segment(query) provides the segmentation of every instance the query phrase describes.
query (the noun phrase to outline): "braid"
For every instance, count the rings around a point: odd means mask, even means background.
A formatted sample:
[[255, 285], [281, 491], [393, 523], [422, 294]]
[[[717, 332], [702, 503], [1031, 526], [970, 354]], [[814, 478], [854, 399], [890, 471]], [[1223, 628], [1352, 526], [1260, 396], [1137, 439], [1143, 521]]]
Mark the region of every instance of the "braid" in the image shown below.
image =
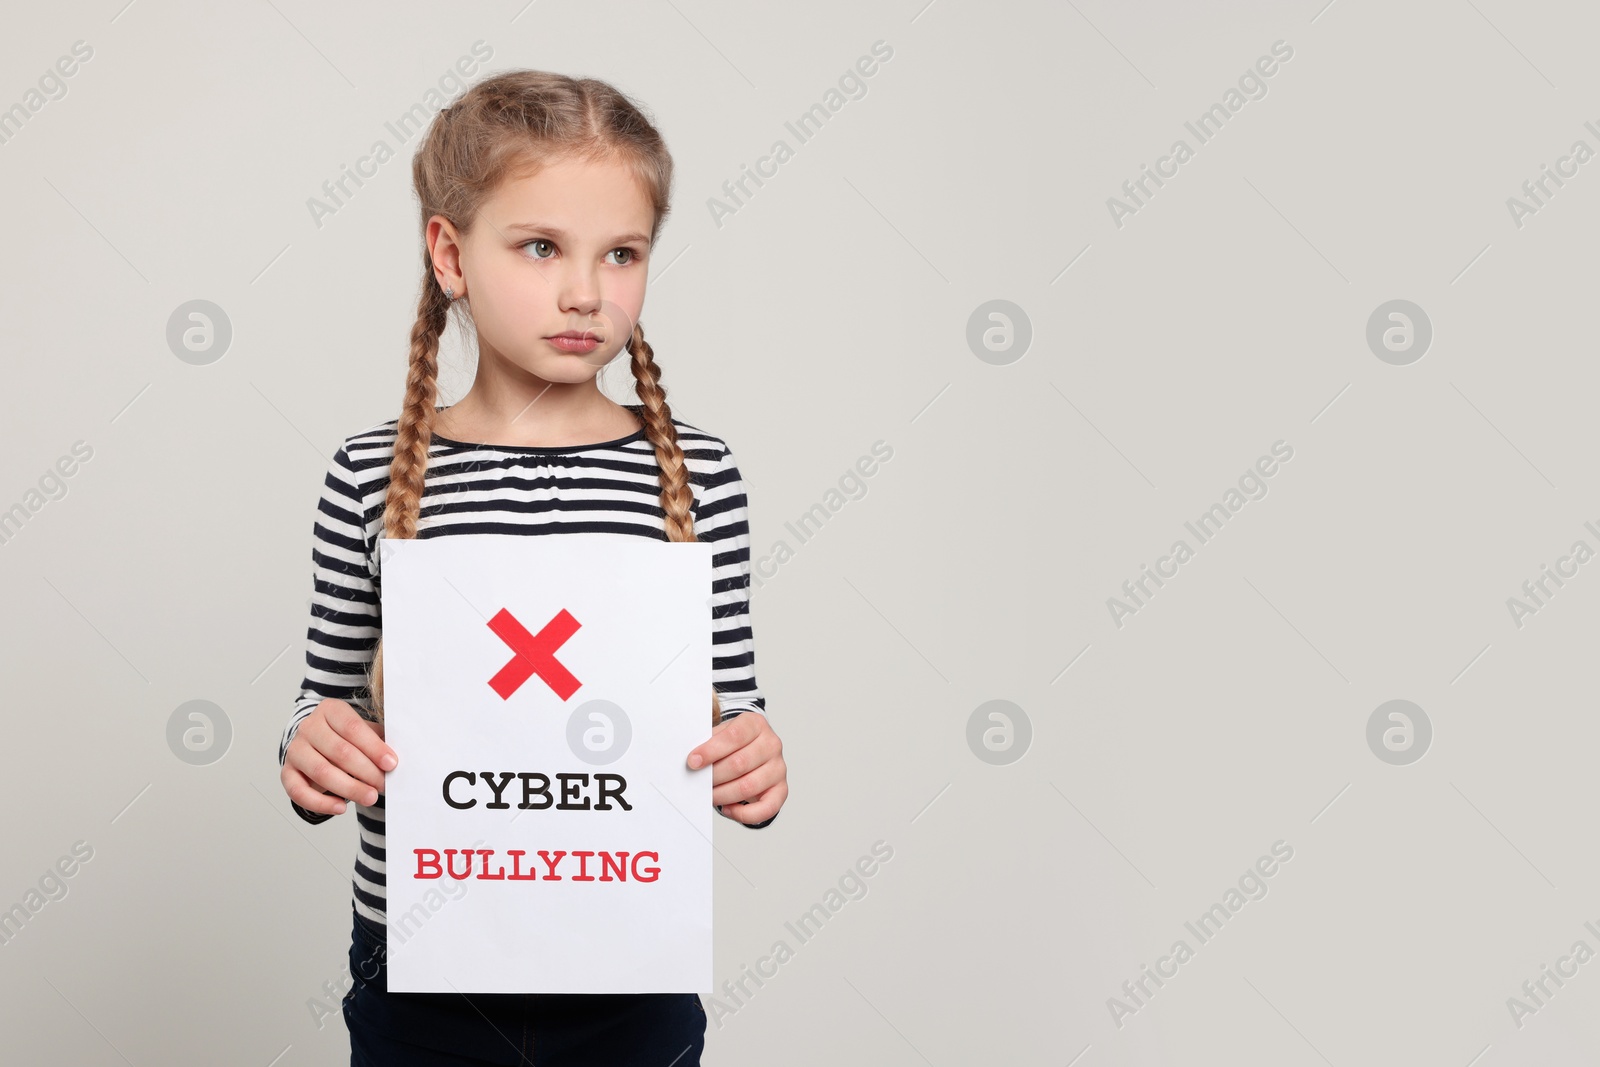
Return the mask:
[[[672, 542], [695, 541], [692, 511], [693, 498], [688, 472], [664, 389], [660, 384], [660, 369], [653, 359], [653, 350], [645, 339], [642, 325], [636, 325], [626, 347], [632, 357], [631, 367], [644, 411], [646, 433], [653, 446], [660, 471], [661, 503], [665, 516], [667, 539]], [[722, 721], [722, 713], [717, 691], [713, 685], [712, 710], [713, 727]]]
[[[398, 424], [384, 511], [384, 536], [396, 539], [415, 539], [436, 412], [439, 339], [447, 323], [451, 301], [429, 277], [424, 283], [417, 316], [411, 335], [411, 350], [405, 395]], [[375, 722], [383, 722], [382, 679], [382, 640], [381, 633], [368, 674], [368, 692]]]

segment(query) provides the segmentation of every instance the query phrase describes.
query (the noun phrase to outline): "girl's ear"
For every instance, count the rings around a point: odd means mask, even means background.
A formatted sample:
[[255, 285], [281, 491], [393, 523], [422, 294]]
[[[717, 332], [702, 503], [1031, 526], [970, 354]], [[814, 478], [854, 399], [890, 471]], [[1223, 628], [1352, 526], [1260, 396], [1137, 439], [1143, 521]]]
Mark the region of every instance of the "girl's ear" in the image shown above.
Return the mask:
[[467, 296], [466, 282], [461, 271], [461, 236], [454, 225], [442, 215], [435, 214], [428, 220], [425, 236], [432, 268], [433, 278], [441, 292], [449, 291], [453, 300]]

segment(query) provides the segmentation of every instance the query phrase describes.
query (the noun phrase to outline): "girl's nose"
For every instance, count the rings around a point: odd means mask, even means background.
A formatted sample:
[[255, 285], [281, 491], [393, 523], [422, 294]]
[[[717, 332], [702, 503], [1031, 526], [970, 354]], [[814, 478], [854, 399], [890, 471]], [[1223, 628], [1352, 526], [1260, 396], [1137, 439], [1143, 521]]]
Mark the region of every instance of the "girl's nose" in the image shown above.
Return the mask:
[[573, 267], [563, 274], [560, 284], [560, 299], [562, 309], [586, 315], [592, 314], [600, 308], [602, 300], [597, 272], [581, 267]]

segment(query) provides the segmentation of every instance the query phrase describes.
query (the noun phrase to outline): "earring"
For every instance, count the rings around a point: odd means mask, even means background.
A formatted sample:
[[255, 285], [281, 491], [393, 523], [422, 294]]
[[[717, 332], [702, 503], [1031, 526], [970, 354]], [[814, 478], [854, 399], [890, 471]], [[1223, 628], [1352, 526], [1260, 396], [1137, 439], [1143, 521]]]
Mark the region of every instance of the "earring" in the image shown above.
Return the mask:
[[447, 299], [454, 300], [453, 287], [447, 287], [446, 292]]

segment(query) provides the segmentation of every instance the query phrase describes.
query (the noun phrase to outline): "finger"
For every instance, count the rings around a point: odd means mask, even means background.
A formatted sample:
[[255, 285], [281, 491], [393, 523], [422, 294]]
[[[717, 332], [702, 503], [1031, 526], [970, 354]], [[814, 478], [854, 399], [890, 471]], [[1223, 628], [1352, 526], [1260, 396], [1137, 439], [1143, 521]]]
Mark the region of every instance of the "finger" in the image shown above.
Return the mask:
[[369, 806], [377, 802], [378, 790], [371, 784], [357, 780], [328, 760], [308, 738], [308, 745], [296, 749], [293, 745], [289, 755], [292, 763], [314, 786], [349, 800]]
[[282, 779], [286, 792], [291, 800], [306, 810], [323, 814], [342, 814], [346, 809], [346, 803], [341, 798], [328, 795], [313, 787], [299, 770], [291, 766], [286, 766], [283, 771]]
[[714, 762], [747, 744], [761, 732], [766, 724], [759, 712], [744, 712], [730, 720], [724, 720], [716, 726], [710, 739], [690, 751], [687, 760], [688, 765], [692, 770]]
[[[384, 771], [392, 771], [398, 763], [397, 753], [383, 741], [383, 723], [367, 720], [346, 703], [341, 710], [328, 716], [329, 723], [340, 735], [355, 745], [375, 768]], [[376, 783], [381, 787], [381, 780]]]
[[[358, 719], [352, 724], [340, 718], [331, 718], [319, 728], [312, 728], [307, 733], [307, 740], [313, 749], [338, 770], [372, 788], [381, 792], [384, 785], [383, 773], [376, 767], [359, 743], [361, 732], [367, 730], [366, 724]], [[347, 730], [352, 736], [346, 736]]]
[[713, 786], [718, 786], [738, 778], [778, 758], [781, 752], [781, 742], [773, 732], [767, 730], [761, 732], [748, 744], [718, 759], [713, 765]]
[[781, 760], [772, 760], [763, 763], [747, 773], [715, 787], [711, 794], [712, 803], [719, 805], [727, 805], [758, 798], [774, 785], [786, 778], [786, 769]]
[[748, 803], [732, 803], [721, 808], [722, 813], [727, 817], [742, 823], [761, 823], [776, 814], [783, 804], [788, 792], [786, 783], [779, 782], [761, 796], [752, 800]]

